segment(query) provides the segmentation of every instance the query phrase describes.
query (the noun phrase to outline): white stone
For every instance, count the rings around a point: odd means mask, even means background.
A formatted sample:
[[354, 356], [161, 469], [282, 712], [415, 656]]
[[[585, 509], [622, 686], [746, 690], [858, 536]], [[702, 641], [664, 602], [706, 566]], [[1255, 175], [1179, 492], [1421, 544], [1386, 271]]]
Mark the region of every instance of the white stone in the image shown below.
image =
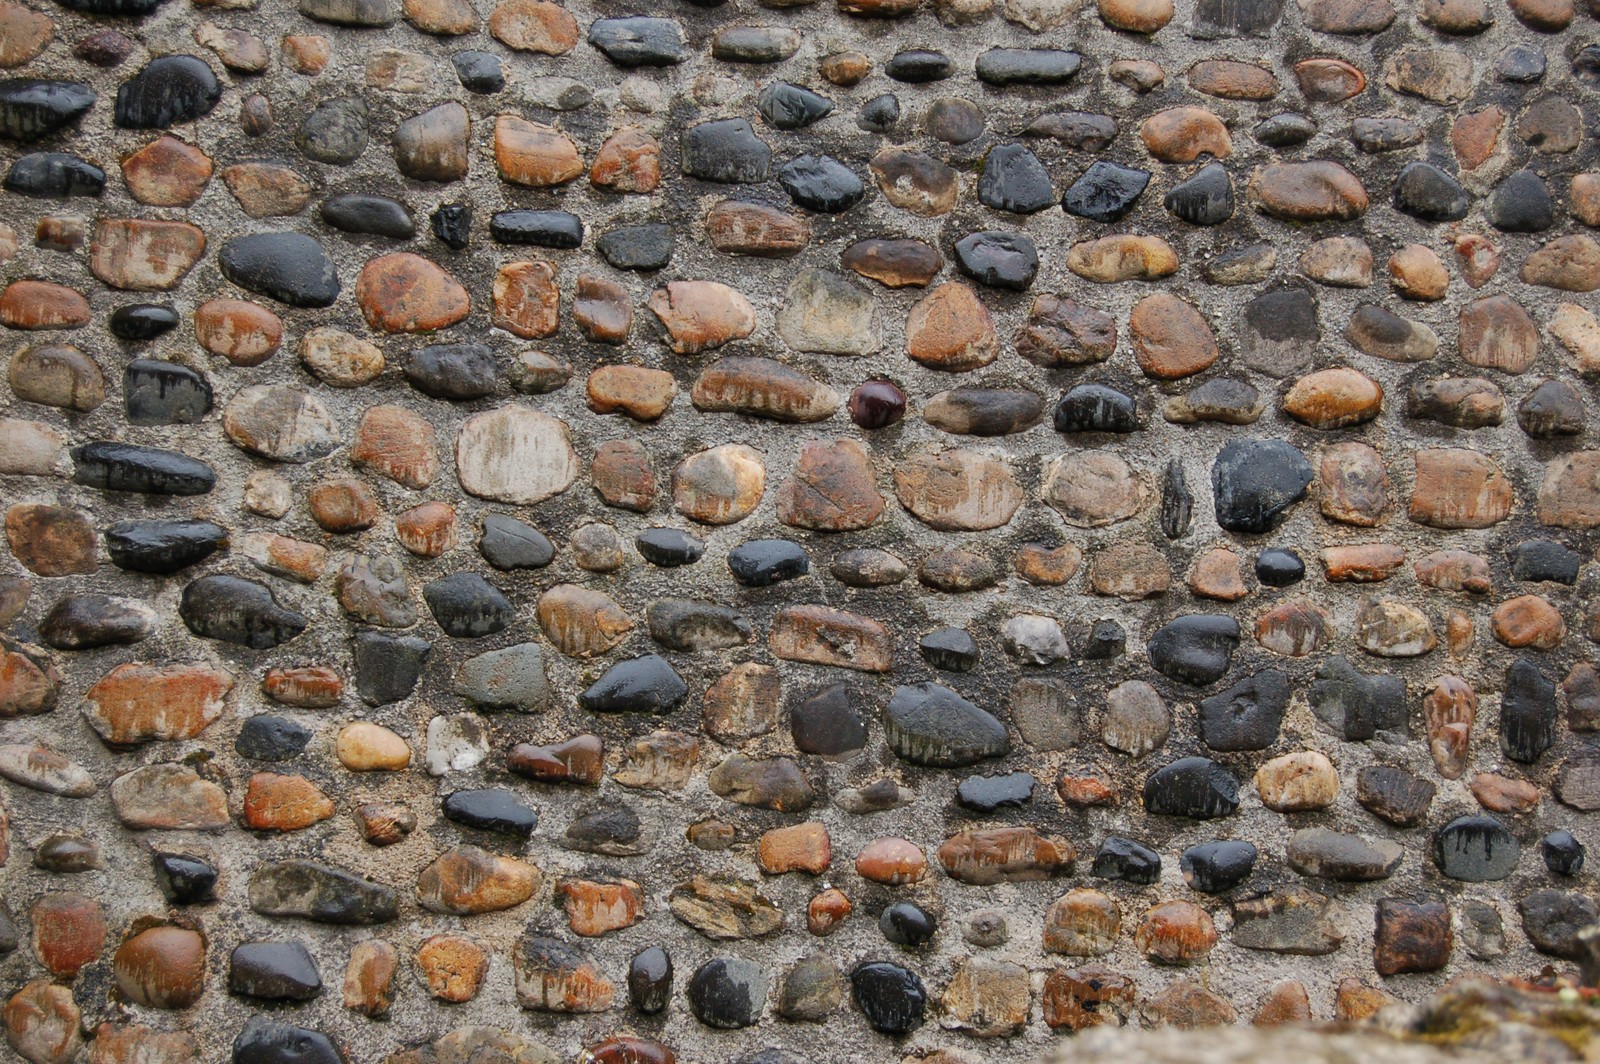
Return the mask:
[[426, 765], [431, 776], [442, 776], [450, 772], [466, 772], [477, 766], [488, 756], [489, 750], [487, 734], [480, 719], [471, 713], [451, 716], [436, 716], [429, 721], [426, 732]]
[[44, 423], [4, 417], [0, 422], [0, 474], [32, 476], [65, 476], [70, 468], [65, 449], [66, 437], [59, 431]]
[[571, 444], [567, 423], [522, 405], [512, 404], [473, 416], [463, 424], [454, 443], [458, 475], [462, 488], [473, 496], [508, 503], [530, 506], [567, 490], [578, 476], [579, 464]]

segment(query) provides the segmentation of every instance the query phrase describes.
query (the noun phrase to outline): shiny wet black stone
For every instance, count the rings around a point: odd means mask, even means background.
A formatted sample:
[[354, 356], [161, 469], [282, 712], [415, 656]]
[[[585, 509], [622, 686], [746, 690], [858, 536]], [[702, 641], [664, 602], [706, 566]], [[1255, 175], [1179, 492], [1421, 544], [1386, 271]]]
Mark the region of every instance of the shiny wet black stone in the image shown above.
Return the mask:
[[978, 185], [978, 197], [983, 204], [996, 210], [1022, 214], [1035, 213], [1055, 204], [1055, 195], [1048, 172], [1035, 154], [1020, 144], [1002, 144], [994, 147], [986, 155]]
[[206, 859], [189, 855], [157, 851], [151, 854], [156, 884], [168, 902], [177, 905], [195, 904], [212, 900], [218, 879], [218, 869]]
[[1200, 702], [1199, 729], [1202, 741], [1213, 750], [1230, 752], [1264, 750], [1272, 746], [1279, 736], [1282, 721], [1288, 707], [1290, 692], [1287, 675], [1279, 671], [1269, 669], [1256, 673], [1225, 690]]
[[1055, 408], [1053, 422], [1055, 431], [1065, 433], [1093, 432], [1128, 433], [1138, 431], [1141, 427], [1135, 401], [1132, 397], [1111, 387], [1098, 384], [1080, 384], [1068, 391]]
[[644, 1014], [655, 1014], [664, 1011], [670, 1002], [674, 968], [670, 954], [660, 946], [651, 946], [640, 951], [632, 957], [627, 974], [627, 984], [630, 1001], [635, 1009]]
[[1070, 81], [1081, 69], [1082, 57], [1078, 52], [1053, 49], [1032, 49], [992, 48], [980, 54], [975, 61], [975, 73], [979, 81], [991, 86], [1000, 87], [1012, 85], [1059, 85]]
[[1246, 881], [1253, 871], [1258, 852], [1252, 843], [1235, 840], [1220, 840], [1192, 846], [1180, 855], [1180, 870], [1188, 886], [1195, 891], [1205, 893], [1222, 893], [1231, 890]]
[[1433, 838], [1433, 859], [1440, 872], [1450, 878], [1468, 882], [1484, 882], [1502, 880], [1513, 873], [1520, 858], [1520, 844], [1514, 835], [1496, 818], [1485, 815], [1458, 817], [1439, 829]]
[[113, 564], [124, 570], [162, 575], [173, 573], [204, 560], [228, 543], [228, 530], [212, 522], [199, 520], [162, 521], [156, 520], [122, 521], [109, 527], [104, 534], [108, 554]]
[[938, 51], [918, 49], [898, 52], [884, 64], [884, 73], [891, 79], [905, 83], [920, 84], [938, 81], [949, 77], [954, 69], [949, 57]]
[[1263, 585], [1274, 588], [1283, 588], [1292, 586], [1305, 578], [1305, 563], [1295, 551], [1285, 548], [1268, 548], [1258, 555], [1255, 565], [1255, 571], [1257, 578]]
[[248, 290], [296, 307], [319, 308], [330, 306], [339, 297], [340, 285], [332, 260], [315, 240], [300, 233], [278, 232], [246, 235], [227, 241], [218, 256], [218, 263], [224, 276], [233, 283]]
[[1389, 823], [1401, 827], [1414, 827], [1424, 822], [1437, 789], [1432, 783], [1396, 766], [1382, 765], [1370, 765], [1362, 768], [1357, 777], [1357, 801], [1372, 814]]
[[1405, 685], [1400, 679], [1385, 673], [1365, 675], [1341, 655], [1333, 655], [1321, 665], [1306, 696], [1315, 716], [1347, 741], [1365, 741], [1374, 738], [1379, 731], [1405, 731], [1407, 720]]
[[791, 540], [770, 539], [748, 541], [728, 553], [727, 562], [730, 572], [738, 583], [750, 587], [765, 587], [806, 575], [810, 570], [809, 558], [802, 546]]
[[1501, 750], [1510, 758], [1521, 763], [1532, 763], [1555, 743], [1559, 714], [1555, 684], [1545, 676], [1531, 659], [1523, 656], [1506, 670], [1501, 700], [1499, 724]]
[[436, 621], [447, 635], [458, 638], [477, 638], [501, 631], [513, 622], [515, 610], [504, 594], [476, 573], [460, 572], [443, 577], [423, 585], [423, 597]]
[[123, 388], [125, 415], [130, 425], [196, 424], [213, 408], [213, 390], [205, 377], [197, 371], [173, 362], [138, 359], [129, 362], [124, 371]]
[[417, 391], [434, 398], [463, 401], [481, 398], [493, 394], [499, 379], [500, 372], [492, 350], [484, 344], [459, 343], [429, 345], [413, 350], [406, 357], [401, 368], [407, 380]]
[[319, 1031], [274, 1021], [259, 1015], [251, 1017], [233, 1043], [231, 1064], [347, 1064], [347, 1059], [328, 1036]]
[[470, 50], [455, 54], [451, 59], [460, 84], [470, 92], [481, 95], [492, 95], [503, 90], [506, 83], [503, 67], [499, 57], [489, 52]]
[[803, 753], [836, 756], [861, 749], [866, 744], [867, 728], [847, 684], [835, 683], [811, 695], [792, 709], [790, 727], [796, 749]]
[[104, 490], [159, 495], [193, 496], [209, 493], [215, 485], [216, 474], [208, 464], [178, 452], [129, 444], [106, 442], [95, 442], [71, 449], [75, 483]]
[[919, 650], [923, 658], [936, 668], [947, 671], [966, 672], [976, 667], [980, 660], [980, 651], [977, 643], [970, 633], [961, 628], [942, 628], [926, 635], [919, 642]]
[[468, 246], [473, 216], [473, 209], [471, 205], [463, 203], [440, 204], [430, 215], [430, 228], [435, 237], [447, 246], [455, 250], [462, 250]]
[[690, 1007], [697, 1019], [708, 1026], [720, 1029], [735, 1029], [749, 1027], [759, 1022], [766, 998], [767, 978], [761, 965], [753, 961], [735, 957], [715, 957], [701, 965], [689, 979], [687, 995]]
[[1016, 291], [1025, 291], [1032, 285], [1039, 268], [1038, 251], [1032, 239], [1021, 233], [997, 231], [981, 231], [966, 235], [953, 246], [957, 265], [963, 274], [987, 286]]
[[209, 114], [221, 99], [222, 89], [215, 75], [204, 61], [194, 56], [180, 54], [162, 56], [152, 60], [138, 73], [120, 87], [115, 100], [114, 120], [117, 127], [135, 129], [164, 129], [176, 124], [189, 122]]
[[1095, 855], [1090, 874], [1096, 878], [1148, 885], [1160, 881], [1161, 856], [1148, 846], [1135, 840], [1119, 836], [1106, 836]]
[[363, 98], [356, 96], [345, 96], [322, 101], [310, 112], [301, 124], [295, 138], [295, 145], [311, 159], [332, 165], [345, 165], [354, 161], [366, 150], [370, 137], [369, 110]]
[[1197, 0], [1188, 31], [1190, 37], [1205, 40], [1266, 36], [1281, 18], [1286, 0]]
[[1037, 781], [1032, 774], [1023, 770], [996, 776], [971, 776], [959, 782], [957, 789], [957, 802], [965, 808], [983, 814], [993, 813], [1001, 809], [1021, 807], [1031, 801]]
[[624, 68], [669, 66], [683, 62], [688, 56], [679, 24], [669, 18], [630, 16], [628, 17], [598, 19], [591, 23], [587, 41], [616, 65]]
[[578, 216], [567, 211], [518, 209], [496, 212], [490, 218], [490, 235], [495, 242], [503, 245], [532, 246], [556, 249], [571, 249], [579, 247], [583, 243], [584, 227]]
[[101, 168], [74, 155], [56, 152], [43, 152], [26, 155], [14, 161], [6, 174], [3, 187], [6, 191], [22, 195], [41, 198], [96, 197], [101, 196], [105, 183], [105, 173]]
[[178, 612], [188, 628], [196, 635], [260, 650], [271, 648], [293, 639], [307, 627], [309, 621], [302, 613], [278, 604], [269, 588], [264, 583], [224, 574], [210, 574], [190, 582], [183, 591]]
[[230, 957], [228, 987], [230, 993], [241, 996], [278, 1001], [309, 1001], [322, 990], [322, 983], [314, 960], [304, 946], [297, 942], [248, 942], [235, 947]]
[[821, 213], [840, 213], [853, 207], [865, 196], [866, 188], [861, 178], [843, 164], [828, 156], [804, 155], [794, 159], [780, 168], [777, 175], [779, 182], [795, 204], [803, 208]]
[[882, 94], [865, 102], [858, 111], [857, 124], [864, 131], [876, 133], [887, 133], [897, 125], [901, 116], [901, 107], [898, 98], [892, 94]]
[[118, 16], [138, 18], [153, 12], [167, 0], [56, 0], [61, 6], [84, 13], [112, 17]]
[[848, 405], [851, 420], [861, 428], [871, 430], [886, 428], [898, 423], [906, 412], [907, 400], [903, 391], [891, 382], [879, 380], [869, 380], [858, 386], [852, 393]]
[[1501, 52], [1495, 60], [1494, 69], [1500, 79], [1507, 82], [1525, 84], [1541, 82], [1546, 74], [1547, 62], [1543, 49], [1532, 45], [1514, 45]]
[[681, 169], [684, 174], [712, 182], [728, 184], [759, 183], [767, 179], [771, 161], [771, 150], [754, 132], [749, 122], [741, 117], [703, 122], [691, 127], [684, 133]]
[[164, 304], [139, 303], [122, 306], [113, 311], [108, 319], [108, 327], [112, 334], [120, 339], [131, 341], [143, 341], [157, 338], [175, 328], [180, 322], [179, 314], [172, 306]]
[[1395, 182], [1393, 190], [1393, 206], [1397, 210], [1427, 222], [1453, 221], [1465, 217], [1471, 206], [1471, 198], [1455, 177], [1429, 163], [1414, 161], [1402, 169]]
[[1532, 171], [1522, 170], [1510, 174], [1497, 185], [1486, 201], [1484, 214], [1490, 225], [1503, 232], [1531, 233], [1545, 231], [1554, 225], [1554, 205], [1545, 181]]
[[858, 965], [850, 974], [853, 999], [873, 1029], [891, 1035], [909, 1034], [923, 1024], [927, 1003], [927, 994], [919, 977], [910, 970], [886, 961], [870, 961]]
[[906, 900], [889, 905], [881, 912], [878, 923], [884, 938], [891, 943], [910, 949], [917, 949], [931, 942], [937, 931], [938, 921], [933, 915], [912, 901]]
[[324, 223], [335, 229], [354, 234], [379, 236], [402, 240], [409, 239], [416, 234], [415, 221], [405, 204], [386, 196], [357, 193], [346, 193], [327, 198], [320, 206], [320, 216]]
[[584, 709], [595, 712], [651, 713], [667, 712], [687, 694], [687, 685], [666, 660], [657, 655], [651, 654], [622, 661], [608, 669], [597, 681], [578, 696], [579, 705]]
[[535, 811], [510, 791], [498, 788], [457, 790], [446, 797], [442, 804], [443, 815], [449, 820], [475, 829], [526, 838], [531, 836], [538, 823], [538, 817]]
[[73, 123], [91, 108], [96, 100], [96, 94], [88, 86], [78, 82], [20, 78], [0, 79], [0, 137], [14, 141], [26, 143], [41, 139]]
[[410, 696], [417, 686], [426, 660], [432, 648], [430, 641], [418, 636], [399, 636], [371, 630], [364, 630], [357, 633], [352, 642], [356, 686], [363, 700], [370, 705], [383, 705], [400, 701]]
[[661, 567], [674, 567], [691, 564], [698, 561], [706, 551], [704, 542], [692, 534], [670, 527], [647, 528], [636, 537], [635, 544], [641, 556], [654, 565]]
[[1585, 848], [1572, 832], [1566, 829], [1558, 829], [1546, 835], [1541, 841], [1541, 854], [1548, 870], [1554, 874], [1565, 876], [1576, 876], [1582, 871], [1585, 860]]
[[1246, 533], [1265, 533], [1281, 523], [1288, 509], [1304, 496], [1312, 478], [1311, 466], [1302, 453], [1286, 441], [1271, 439], [1232, 440], [1221, 449], [1211, 469], [1217, 522], [1226, 531]]
[[555, 547], [542, 532], [511, 516], [497, 513], [485, 514], [482, 520], [482, 535], [479, 541], [479, 551], [489, 564], [500, 571], [541, 568], [550, 564], [554, 557]]
[[1226, 169], [1220, 163], [1211, 163], [1201, 168], [1195, 175], [1173, 187], [1165, 196], [1163, 202], [1167, 211], [1184, 222], [1199, 226], [1217, 226], [1231, 218], [1235, 210], [1235, 199], [1231, 179]]
[[1253, 138], [1263, 146], [1279, 148], [1296, 146], [1305, 142], [1315, 135], [1317, 130], [1315, 123], [1305, 116], [1290, 112], [1285, 112], [1268, 118], [1257, 124], [1252, 131]]
[[618, 269], [641, 271], [651, 271], [663, 268], [671, 262], [674, 249], [674, 239], [671, 227], [661, 223], [618, 227], [598, 237], [595, 248], [608, 264]]
[[1148, 171], [1108, 161], [1095, 161], [1067, 190], [1062, 199], [1062, 206], [1070, 214], [1100, 222], [1115, 222], [1133, 209], [1149, 182], [1151, 176]]
[[932, 683], [896, 687], [883, 714], [888, 745], [901, 758], [914, 764], [936, 767], [960, 767], [1009, 752], [1010, 744], [1006, 728], [996, 718], [947, 687]]
[[1572, 585], [1577, 582], [1582, 556], [1576, 552], [1557, 542], [1539, 539], [1520, 542], [1509, 550], [1512, 576], [1515, 580], [1533, 582], [1544, 581]]
[[780, 130], [794, 130], [804, 128], [829, 115], [835, 109], [833, 101], [798, 85], [782, 81], [770, 83], [757, 94], [756, 103], [757, 110], [768, 124]]
[[1175, 540], [1185, 535], [1191, 525], [1193, 510], [1193, 499], [1182, 463], [1177, 459], [1170, 459], [1163, 470], [1159, 521], [1163, 534], [1170, 540]]
[[1148, 641], [1147, 650], [1153, 666], [1165, 676], [1196, 686], [1204, 686], [1221, 678], [1226, 672], [1240, 637], [1239, 623], [1231, 616], [1196, 614], [1180, 616], [1157, 630]]
[[1084, 660], [1113, 660], [1123, 655], [1126, 650], [1126, 632], [1117, 621], [1109, 619], [1101, 619], [1093, 623], [1081, 653]]
[[247, 718], [241, 726], [234, 745], [235, 753], [252, 760], [274, 762], [288, 761], [297, 757], [309, 743], [314, 733], [307, 727], [291, 719], [268, 714], [259, 714]]
[[38, 634], [46, 645], [62, 650], [81, 650], [105, 646], [130, 645], [148, 638], [154, 627], [154, 618], [133, 601], [91, 592], [67, 594], [54, 604], [39, 622]]
[[1153, 815], [1178, 816], [1206, 820], [1232, 815], [1238, 807], [1238, 780], [1222, 765], [1204, 757], [1185, 757], [1154, 771], [1147, 779], [1143, 791], [1143, 800], [1146, 811]]

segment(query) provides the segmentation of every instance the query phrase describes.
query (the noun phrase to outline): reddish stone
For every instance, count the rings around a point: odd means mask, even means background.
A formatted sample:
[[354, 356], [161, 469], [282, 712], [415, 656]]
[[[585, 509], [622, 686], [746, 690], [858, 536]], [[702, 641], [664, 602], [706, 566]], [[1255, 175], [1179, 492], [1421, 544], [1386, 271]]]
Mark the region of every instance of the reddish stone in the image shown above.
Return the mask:
[[112, 288], [136, 291], [154, 291], [174, 288], [196, 264], [205, 250], [206, 237], [198, 227], [184, 222], [107, 218], [97, 222], [91, 246], [90, 270], [97, 278]]
[[251, 776], [247, 784], [243, 804], [243, 819], [246, 826], [254, 830], [287, 832], [304, 829], [332, 816], [335, 804], [317, 786], [301, 776], [259, 772]]
[[376, 523], [381, 512], [377, 499], [362, 481], [346, 478], [322, 482], [312, 488], [307, 497], [308, 506], [318, 525], [327, 531], [335, 533], [350, 533], [364, 530]]
[[436, 558], [453, 549], [457, 541], [457, 517], [455, 508], [448, 503], [433, 501], [412, 508], [397, 515], [395, 519], [395, 537], [406, 550], [420, 557]]
[[337, 705], [342, 696], [343, 682], [336, 669], [330, 666], [304, 666], [300, 667], [276, 667], [268, 671], [262, 682], [263, 692], [270, 698], [280, 703], [301, 708], [327, 708]]
[[807, 907], [807, 928], [810, 933], [819, 937], [825, 936], [837, 929], [850, 914], [853, 908], [852, 904], [847, 896], [836, 888], [828, 888], [811, 899]]
[[497, 166], [503, 179], [511, 183], [538, 188], [558, 186], [570, 182], [583, 174], [584, 167], [576, 145], [567, 135], [552, 127], [536, 123], [511, 115], [501, 115], [496, 118], [494, 133], [494, 149]]
[[97, 562], [96, 534], [86, 514], [71, 508], [39, 503], [19, 503], [6, 510], [5, 530], [12, 553], [21, 564], [38, 576], [55, 577], [94, 573]]
[[613, 192], [647, 194], [655, 191], [660, 181], [660, 146], [656, 139], [639, 127], [627, 127], [610, 136], [598, 151], [590, 171], [590, 179], [593, 185]]
[[26, 330], [73, 329], [88, 323], [91, 316], [88, 300], [81, 292], [65, 285], [35, 280], [21, 280], [10, 283], [0, 294], [0, 323], [9, 328]]
[[374, 258], [365, 264], [359, 274], [355, 291], [356, 299], [369, 326], [382, 332], [399, 333], [433, 332], [459, 322], [469, 314], [471, 305], [468, 293], [450, 274], [435, 264], [413, 253], [399, 252]]
[[567, 879], [558, 884], [557, 889], [573, 932], [583, 937], [597, 937], [631, 926], [644, 918], [645, 899], [641, 886], [632, 880], [622, 879], [598, 881], [581, 879]]
[[370, 407], [364, 412], [351, 443], [349, 458], [354, 467], [373, 471], [407, 488], [418, 490], [428, 487], [438, 475], [441, 467], [435, 430], [428, 420], [410, 409], [393, 404]]
[[599, 735], [583, 734], [562, 742], [548, 745], [519, 743], [508, 753], [506, 765], [509, 771], [536, 781], [555, 783], [565, 782], [594, 786], [601, 782], [605, 768], [604, 745]]
[[884, 837], [871, 842], [858, 853], [855, 863], [856, 873], [866, 880], [893, 886], [913, 884], [922, 880], [926, 874], [927, 860], [920, 847], [904, 839], [895, 837]]
[[417, 964], [430, 995], [438, 1000], [450, 1003], [465, 1003], [475, 998], [489, 969], [490, 963], [489, 953], [475, 941], [462, 935], [442, 934], [429, 936], [421, 943], [416, 953]]
[[653, 467], [648, 449], [638, 440], [617, 440], [603, 442], [597, 449], [590, 469], [591, 483], [605, 505], [641, 513], [648, 512], [654, 502], [656, 491]]
[[83, 968], [98, 959], [106, 941], [106, 926], [100, 904], [93, 899], [74, 892], [43, 894], [31, 907], [29, 915], [32, 925], [32, 943], [35, 956], [52, 974], [73, 978]]
[[162, 135], [142, 148], [124, 157], [121, 162], [124, 181], [131, 196], [140, 203], [160, 207], [188, 207], [199, 199], [213, 173], [213, 162], [202, 150], [171, 135]]
[[160, 1009], [185, 1009], [199, 1000], [205, 989], [206, 967], [206, 939], [199, 931], [177, 926], [163, 925], [147, 928], [131, 936], [117, 950], [113, 960], [113, 970], [119, 989], [125, 998], [137, 1004]]
[[493, 284], [492, 324], [523, 338], [541, 338], [553, 335], [559, 327], [560, 292], [556, 282], [557, 265], [545, 260], [509, 262], [498, 269]]
[[234, 299], [218, 298], [202, 303], [194, 312], [193, 319], [197, 342], [208, 351], [224, 357], [237, 366], [255, 366], [271, 357], [280, 347], [283, 336], [283, 325], [277, 315], [254, 303]]

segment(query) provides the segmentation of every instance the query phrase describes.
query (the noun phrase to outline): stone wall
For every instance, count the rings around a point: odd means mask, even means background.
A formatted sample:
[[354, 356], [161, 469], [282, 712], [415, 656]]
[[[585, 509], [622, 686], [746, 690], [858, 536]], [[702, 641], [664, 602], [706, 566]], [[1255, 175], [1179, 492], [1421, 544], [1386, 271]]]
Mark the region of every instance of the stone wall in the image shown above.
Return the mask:
[[634, 7], [580, 0], [0, 0], [4, 389], [0, 473], [9, 558], [0, 563], [3, 1025], [25, 1060], [282, 1062], [1031, 1060], [1082, 1027], [1355, 1018], [1467, 976], [1570, 968], [1598, 908], [1583, 857], [1600, 799], [1596, 578], [1600, 456], [1587, 406], [1600, 370], [1600, 171], [1593, 152], [1600, 8], [1553, 0], [841, 0]]

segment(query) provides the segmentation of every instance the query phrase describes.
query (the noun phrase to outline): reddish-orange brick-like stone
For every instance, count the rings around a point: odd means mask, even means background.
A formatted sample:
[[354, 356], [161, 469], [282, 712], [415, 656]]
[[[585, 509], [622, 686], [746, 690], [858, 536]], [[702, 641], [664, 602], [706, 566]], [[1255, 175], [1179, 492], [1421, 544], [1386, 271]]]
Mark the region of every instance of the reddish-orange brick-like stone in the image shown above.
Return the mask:
[[334, 815], [334, 803], [318, 788], [304, 777], [262, 772], [252, 776], [247, 785], [243, 808], [243, 818], [246, 826], [256, 830], [291, 831], [303, 829]]
[[831, 841], [826, 827], [818, 821], [774, 829], [763, 834], [758, 843], [758, 858], [763, 872], [775, 874], [797, 871], [820, 874], [826, 871], [831, 861]]
[[326, 708], [336, 705], [342, 696], [343, 680], [332, 666], [275, 667], [268, 671], [262, 683], [263, 692], [274, 701], [301, 708]]
[[247, 367], [257, 365], [271, 357], [280, 347], [283, 336], [283, 325], [277, 315], [256, 304], [236, 299], [212, 299], [201, 305], [194, 313], [194, 325], [197, 341], [207, 351], [224, 357], [234, 364]]
[[432, 332], [464, 320], [472, 306], [467, 291], [444, 269], [416, 254], [401, 252], [378, 257], [365, 264], [358, 277], [355, 293], [356, 299], [369, 326], [376, 330], [392, 333]]
[[0, 295], [0, 323], [9, 328], [31, 330], [76, 328], [88, 323], [91, 315], [88, 300], [82, 293], [65, 285], [35, 280], [19, 280], [8, 285]]
[[848, 897], [841, 891], [836, 888], [828, 888], [812, 898], [807, 907], [807, 926], [811, 934], [821, 937], [832, 933], [851, 913], [853, 906]]
[[32, 906], [29, 914], [33, 928], [32, 942], [35, 956], [54, 975], [73, 977], [84, 967], [98, 959], [106, 939], [106, 924], [98, 901], [75, 892], [43, 894]]

